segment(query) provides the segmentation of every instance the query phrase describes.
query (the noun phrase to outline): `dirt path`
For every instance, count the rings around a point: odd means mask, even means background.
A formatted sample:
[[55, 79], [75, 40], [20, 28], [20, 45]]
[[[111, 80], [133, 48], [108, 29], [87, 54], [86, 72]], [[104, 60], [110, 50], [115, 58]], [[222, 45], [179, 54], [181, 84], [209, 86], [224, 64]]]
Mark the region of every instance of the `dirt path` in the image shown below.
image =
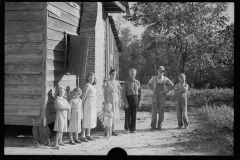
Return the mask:
[[[116, 125], [116, 131], [120, 135], [116, 137], [112, 137], [108, 140], [104, 139], [103, 133], [94, 133], [93, 135], [96, 139], [95, 141], [74, 145], [69, 145], [67, 133], [64, 137], [64, 141], [67, 145], [62, 147], [58, 150], [53, 149], [51, 146], [42, 146], [39, 148], [27, 148], [32, 142], [31, 138], [5, 138], [4, 155], [11, 155], [21, 154], [28, 155], [107, 155], [110, 150], [115, 147], [121, 147], [126, 151], [128, 155], [227, 155], [231, 154], [227, 151], [226, 147], [232, 147], [225, 144], [224, 133], [220, 133], [212, 128], [206, 123], [207, 121], [194, 112], [188, 113], [189, 117], [189, 129], [176, 129], [177, 125], [176, 112], [165, 112], [165, 117], [162, 131], [150, 131], [150, 126], [151, 116], [150, 112], [137, 112], [137, 134], [125, 134], [123, 129], [124, 123], [124, 112], [121, 110], [121, 120], [120, 124]], [[55, 135], [53, 136], [50, 142], [54, 142]]]

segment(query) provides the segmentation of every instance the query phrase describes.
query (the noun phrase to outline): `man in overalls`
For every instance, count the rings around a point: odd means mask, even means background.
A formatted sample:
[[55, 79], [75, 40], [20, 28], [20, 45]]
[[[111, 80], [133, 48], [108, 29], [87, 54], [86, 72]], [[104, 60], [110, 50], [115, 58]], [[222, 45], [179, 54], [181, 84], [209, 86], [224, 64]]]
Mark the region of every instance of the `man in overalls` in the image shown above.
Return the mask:
[[157, 120], [157, 113], [159, 110], [158, 128], [160, 130], [162, 129], [162, 124], [164, 117], [164, 110], [166, 99], [166, 95], [170, 90], [174, 89], [174, 85], [171, 80], [170, 80], [165, 76], [163, 76], [165, 69], [163, 66], [159, 66], [158, 69], [158, 75], [152, 77], [148, 83], [147, 85], [150, 90], [151, 90], [153, 94], [152, 103], [152, 115], [151, 126], [151, 130], [153, 130], [158, 129], [156, 128]]

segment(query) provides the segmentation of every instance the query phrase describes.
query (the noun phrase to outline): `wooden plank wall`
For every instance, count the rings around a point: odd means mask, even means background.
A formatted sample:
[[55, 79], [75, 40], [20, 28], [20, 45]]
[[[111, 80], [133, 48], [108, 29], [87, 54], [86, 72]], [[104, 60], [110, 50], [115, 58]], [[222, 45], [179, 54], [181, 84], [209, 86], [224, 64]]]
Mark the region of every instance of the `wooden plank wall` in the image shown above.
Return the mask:
[[65, 54], [64, 50], [65, 44], [64, 32], [68, 33], [66, 34], [78, 35], [80, 16], [81, 18], [81, 7], [79, 4], [72, 2], [48, 2], [47, 10], [48, 10], [47, 34], [47, 63], [46, 61], [47, 66], [46, 77], [46, 89], [48, 97], [47, 98], [47, 106], [46, 111], [47, 117], [46, 124], [54, 122], [55, 114], [52, 114], [57, 111], [54, 108], [54, 95], [56, 86], [58, 85], [66, 87], [69, 86], [71, 90], [76, 87], [76, 75], [65, 75], [65, 69], [64, 65], [65, 61]]
[[42, 80], [42, 76], [43, 40], [43, 23], [44, 7], [47, 2], [6, 2], [5, 5], [5, 76], [5, 85], [4, 108], [4, 112], [5, 120], [4, 124], [21, 125], [33, 125], [40, 115], [41, 109]]

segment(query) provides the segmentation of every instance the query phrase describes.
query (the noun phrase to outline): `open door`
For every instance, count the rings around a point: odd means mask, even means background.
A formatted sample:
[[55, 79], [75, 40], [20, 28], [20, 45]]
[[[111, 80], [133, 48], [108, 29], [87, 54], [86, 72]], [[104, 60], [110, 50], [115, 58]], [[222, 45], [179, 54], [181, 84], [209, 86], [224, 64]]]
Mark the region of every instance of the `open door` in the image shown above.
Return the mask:
[[67, 52], [67, 66], [66, 71], [68, 74], [72, 74], [77, 76], [77, 80], [76, 84], [78, 88], [79, 86], [79, 79], [85, 77], [86, 69], [86, 65], [88, 54], [88, 49], [89, 41], [90, 37], [72, 35], [68, 35], [67, 39], [68, 43]]

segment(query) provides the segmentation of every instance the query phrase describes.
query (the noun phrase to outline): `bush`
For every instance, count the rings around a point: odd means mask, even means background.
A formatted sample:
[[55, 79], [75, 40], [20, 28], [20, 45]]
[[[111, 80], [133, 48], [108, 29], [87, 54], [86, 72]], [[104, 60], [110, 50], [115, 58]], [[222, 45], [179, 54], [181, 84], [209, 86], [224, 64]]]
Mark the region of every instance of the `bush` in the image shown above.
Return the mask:
[[225, 129], [232, 131], [234, 130], [234, 110], [233, 108], [226, 105], [217, 106], [215, 105], [212, 106], [206, 105], [201, 108], [200, 113], [209, 120], [209, 122], [218, 128]]
[[190, 89], [188, 95], [188, 100], [193, 102], [195, 104], [201, 106], [208, 104], [211, 105], [224, 105], [222, 104], [228, 105], [232, 107], [234, 107], [233, 100], [234, 100], [234, 96], [233, 89], [225, 89], [219, 88], [221, 89], [216, 88], [214, 89], [201, 89], [203, 90]]

